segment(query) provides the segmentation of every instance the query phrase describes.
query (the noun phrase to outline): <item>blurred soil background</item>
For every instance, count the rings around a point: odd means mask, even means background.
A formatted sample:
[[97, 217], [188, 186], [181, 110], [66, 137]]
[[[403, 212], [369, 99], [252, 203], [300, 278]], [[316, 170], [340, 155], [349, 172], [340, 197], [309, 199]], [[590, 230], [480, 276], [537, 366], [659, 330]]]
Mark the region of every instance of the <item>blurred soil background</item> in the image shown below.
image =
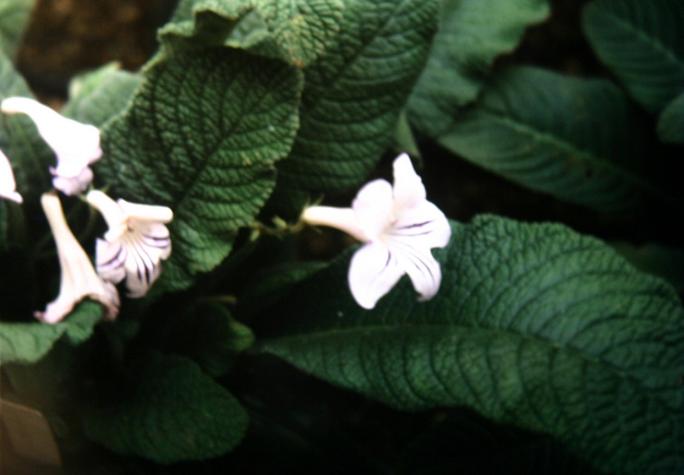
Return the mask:
[[120, 63], [123, 68], [137, 71], [157, 49], [156, 31], [170, 16], [177, 2], [172, 0], [37, 0], [17, 58], [18, 68], [39, 97], [47, 102], [58, 103], [65, 100], [69, 81], [74, 75], [113, 61]]

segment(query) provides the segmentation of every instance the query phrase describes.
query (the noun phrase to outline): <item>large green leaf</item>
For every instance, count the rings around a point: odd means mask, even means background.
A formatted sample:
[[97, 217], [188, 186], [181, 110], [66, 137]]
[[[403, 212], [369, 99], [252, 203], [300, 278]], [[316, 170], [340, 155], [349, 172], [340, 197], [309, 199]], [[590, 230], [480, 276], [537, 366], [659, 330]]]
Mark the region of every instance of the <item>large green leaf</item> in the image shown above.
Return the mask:
[[308, 194], [316, 195], [352, 187], [363, 181], [391, 143], [399, 115], [417, 77], [424, 65], [436, 24], [437, 4], [436, 0], [346, 0], [339, 34], [321, 57], [305, 70], [305, 85], [300, 113], [301, 126], [290, 157], [278, 165], [278, 186], [271, 203], [276, 211], [298, 211]]
[[511, 52], [519, 43], [526, 28], [547, 18], [550, 11], [548, 0], [443, 0], [441, 6], [440, 27], [434, 41], [427, 65], [417, 84], [409, 101], [410, 120], [423, 132], [431, 136], [438, 135], [451, 125], [458, 108], [474, 101], [485, 84], [485, 79], [495, 59], [500, 55]]
[[658, 135], [663, 142], [669, 143], [684, 144], [684, 92], [665, 107], [659, 119], [657, 129]]
[[590, 42], [600, 59], [617, 75], [637, 101], [650, 112], [658, 112], [684, 89], [684, 5], [681, 0], [597, 0], [586, 6], [583, 16], [583, 27]]
[[125, 113], [103, 127], [104, 158], [96, 164], [97, 176], [113, 188], [118, 195], [131, 201], [170, 206], [175, 213], [170, 228], [174, 251], [161, 277], [162, 288], [183, 288], [192, 283], [195, 274], [211, 270], [229, 253], [238, 229], [251, 222], [273, 189], [275, 181], [274, 163], [289, 153], [298, 123], [297, 111], [302, 81], [300, 72], [284, 63], [225, 48], [211, 48], [198, 51], [183, 51], [165, 55], [145, 70], [145, 79]]
[[[52, 152], [39, 136], [33, 122], [27, 117], [23, 115], [7, 116], [0, 113], [0, 148], [9, 158], [12, 164], [17, 183], [17, 188], [26, 200], [33, 198], [50, 187], [48, 168], [51, 163]], [[0, 101], [7, 97], [16, 96], [33, 97], [23, 78], [17, 73], [9, 59], [0, 50]]]
[[61, 112], [65, 115], [81, 122], [92, 124], [100, 127], [127, 107], [134, 93], [142, 81], [141, 75], [121, 70], [118, 64], [110, 63], [94, 71], [78, 76], [71, 81], [69, 89], [69, 100]]
[[63, 336], [70, 342], [74, 344], [82, 343], [92, 335], [94, 325], [102, 319], [102, 307], [97, 303], [88, 300], [78, 306], [65, 320], [60, 323], [52, 325], [39, 322], [21, 323], [0, 322], [0, 364], [15, 363], [27, 364], [40, 360], [53, 346]]
[[0, 0], [0, 52], [4, 52], [9, 56], [14, 56], [19, 45], [26, 25], [29, 19], [36, 0]]
[[554, 435], [587, 460], [610, 473], [679, 473], [684, 467], [684, 392], [681, 385], [684, 366], [684, 312], [675, 292], [666, 282], [637, 271], [601, 241], [578, 234], [558, 224], [525, 224], [486, 215], [467, 225], [452, 224], [453, 236], [448, 249], [435, 252], [443, 268], [441, 291], [431, 302], [418, 302], [406, 276], [373, 311], [362, 310], [351, 298], [346, 279], [348, 258], [342, 259], [299, 286], [276, 311], [296, 322], [287, 334], [265, 341], [263, 348], [318, 377], [407, 411], [444, 406], [469, 406], [489, 418]]
[[309, 64], [319, 56], [338, 32], [343, 8], [343, 0], [239, 0], [231, 2], [212, 0], [182, 0], [179, 4], [173, 18], [160, 32], [160, 37], [164, 43], [173, 47], [195, 47], [199, 44], [219, 45], [250, 50], [254, 53], [283, 60], [299, 67]]
[[578, 79], [531, 67], [516, 67], [503, 72], [485, 92], [480, 102], [456, 121], [438, 140], [443, 145], [469, 161], [527, 187], [550, 194], [562, 200], [592, 207], [604, 212], [622, 212], [633, 209], [640, 203], [644, 191], [652, 189], [640, 174], [642, 161], [641, 130], [632, 119], [632, 112], [624, 95], [609, 81]]
[[240, 442], [247, 428], [248, 416], [237, 400], [225, 389], [202, 372], [198, 365], [183, 357], [150, 353], [134, 362], [126, 382], [119, 383], [118, 391], [92, 404], [85, 412], [84, 425], [86, 436], [119, 454], [134, 455], [165, 464], [188, 460], [200, 460], [218, 456], [228, 452]]

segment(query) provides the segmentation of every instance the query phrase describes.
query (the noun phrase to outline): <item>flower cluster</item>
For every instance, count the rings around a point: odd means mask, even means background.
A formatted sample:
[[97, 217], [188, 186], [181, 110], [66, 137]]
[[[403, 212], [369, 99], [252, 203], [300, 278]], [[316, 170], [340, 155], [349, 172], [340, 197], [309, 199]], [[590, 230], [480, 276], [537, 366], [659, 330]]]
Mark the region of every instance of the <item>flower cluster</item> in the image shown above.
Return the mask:
[[[45, 311], [34, 313], [38, 319], [47, 323], [57, 323], [70, 313], [78, 302], [87, 297], [103, 304], [108, 319], [114, 319], [118, 315], [119, 296], [115, 286], [125, 279], [129, 297], [143, 297], [161, 273], [161, 261], [167, 259], [171, 252], [170, 234], [166, 226], [173, 218], [173, 211], [167, 207], [132, 203], [120, 199], [115, 201], [102, 191], [91, 189], [86, 193], [86, 201], [100, 212], [108, 226], [108, 231], [96, 243], [96, 269], [67, 224], [58, 195], [53, 191], [42, 194], [41, 203], [54, 237], [61, 269], [61, 282], [58, 297], [46, 307]], [[33, 99], [22, 97], [9, 97], [0, 102], [0, 109], [7, 114], [26, 114], [33, 120], [40, 135], [56, 154], [57, 165], [50, 168], [53, 187], [68, 196], [79, 195], [88, 190], [93, 178], [93, 172], [90, 165], [101, 158], [103, 154], [100, 144], [100, 132], [96, 127], [67, 118]], [[16, 189], [16, 183], [11, 164], [7, 156], [0, 149], [0, 197], [22, 204], [23, 198]]]

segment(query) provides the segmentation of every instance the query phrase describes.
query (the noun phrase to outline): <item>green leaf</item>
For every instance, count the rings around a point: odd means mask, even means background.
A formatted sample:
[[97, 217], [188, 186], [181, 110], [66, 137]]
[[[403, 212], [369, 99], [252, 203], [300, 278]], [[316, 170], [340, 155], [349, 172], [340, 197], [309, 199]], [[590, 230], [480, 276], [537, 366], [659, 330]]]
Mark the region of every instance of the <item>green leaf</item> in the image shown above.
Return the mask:
[[414, 134], [408, 119], [406, 110], [403, 110], [400, 115], [396, 126], [394, 139], [395, 145], [395, 150], [398, 152], [405, 152], [414, 157], [421, 157], [421, 153]]
[[435, 252], [444, 272], [440, 293], [431, 302], [418, 302], [406, 276], [371, 312], [356, 306], [347, 287], [348, 256], [342, 259], [296, 288], [276, 311], [294, 321], [291, 332], [265, 341], [263, 348], [317, 377], [407, 411], [446, 406], [468, 406], [491, 419], [554, 435], [583, 458], [609, 473], [679, 473], [684, 467], [684, 394], [681, 381], [684, 369], [684, 311], [674, 290], [663, 281], [637, 271], [603, 243], [556, 224], [526, 224], [486, 215], [468, 225], [452, 224], [453, 236], [447, 249]]
[[[0, 113], [0, 147], [10, 160], [15, 176], [18, 190], [26, 201], [35, 197], [41, 192], [50, 187], [50, 180], [48, 168], [54, 161], [52, 152], [40, 137], [32, 121], [22, 114], [9, 116]], [[0, 50], [0, 101], [7, 97], [16, 96], [33, 97], [23, 78], [17, 73], [9, 59]]]
[[79, 75], [71, 81], [69, 88], [69, 100], [61, 112], [65, 115], [81, 122], [88, 123], [100, 127], [127, 107], [134, 93], [142, 81], [141, 75], [121, 70], [117, 63], [110, 63], [94, 71]]
[[619, 78], [635, 99], [650, 112], [658, 112], [684, 89], [684, 7], [684, 3], [679, 0], [598, 0], [587, 5], [583, 13], [583, 28], [592, 46], [599, 57]]
[[203, 303], [195, 306], [191, 311], [186, 313], [180, 318], [171, 321], [164, 349], [187, 356], [199, 363], [203, 370], [210, 375], [216, 377], [223, 375], [229, 370], [233, 363], [237, 354], [250, 348], [254, 342], [254, 335], [250, 328], [234, 319], [229, 310], [217, 303]]
[[409, 101], [409, 118], [422, 132], [433, 137], [441, 134], [452, 122], [459, 108], [474, 101], [484, 86], [486, 77], [495, 59], [499, 56], [514, 51], [527, 27], [545, 20], [550, 14], [549, 0], [442, 0], [439, 31], [435, 37], [427, 65], [420, 78]]
[[4, 201], [0, 201], [0, 252], [4, 252], [8, 245], [8, 224], [7, 211], [6, 207], [7, 205]]
[[298, 123], [297, 109], [303, 80], [299, 71], [283, 63], [224, 48], [213, 48], [199, 51], [184, 51], [158, 59], [144, 71], [145, 79], [126, 111], [103, 128], [103, 147], [106, 158], [96, 163], [97, 175], [123, 198], [136, 202], [169, 206], [175, 214], [170, 228], [174, 251], [159, 281], [163, 289], [185, 288], [192, 283], [196, 274], [211, 270], [228, 255], [239, 228], [251, 222], [273, 189], [275, 181], [275, 162], [286, 156], [291, 147]]
[[239, 0], [235, 2], [223, 2], [215, 0], [182, 0], [179, 5], [172, 21], [159, 31], [163, 43], [174, 48], [183, 47], [195, 48], [199, 44], [224, 46], [242, 49], [271, 58], [280, 59], [299, 67], [304, 67], [316, 59], [324, 50], [339, 30], [339, 23], [343, 9], [343, 0]]
[[322, 56], [305, 70], [305, 85], [300, 112], [301, 126], [290, 157], [279, 164], [278, 187], [270, 203], [275, 211], [289, 213], [298, 212], [308, 195], [351, 188], [363, 181], [392, 142], [397, 120], [417, 77], [424, 65], [435, 26], [438, 5], [435, 0], [378, 0], [347, 0], [339, 34]]
[[659, 118], [657, 129], [658, 135], [663, 142], [667, 143], [684, 144], [684, 92], [666, 106]]
[[[2, 199], [0, 202], [0, 253], [5, 252], [14, 248], [21, 247], [26, 243], [25, 228], [25, 214], [22, 204], [18, 204], [9, 200]], [[6, 264], [0, 263], [0, 267]]]
[[24, 29], [29, 19], [34, 6], [35, 0], [0, 0], [0, 51], [11, 57], [14, 56], [23, 36]]
[[469, 161], [526, 187], [550, 194], [562, 200], [588, 206], [604, 212], [624, 212], [638, 208], [645, 191], [657, 193], [642, 177], [642, 130], [632, 119], [632, 112], [624, 95], [609, 81], [580, 79], [530, 67], [516, 67], [508, 70], [496, 78], [476, 106], [457, 120], [438, 140], [444, 146]]
[[0, 364], [15, 363], [33, 363], [41, 359], [53, 346], [59, 339], [63, 337], [74, 345], [84, 342], [92, 335], [94, 327], [102, 318], [102, 308], [100, 304], [90, 301], [83, 302], [62, 322], [53, 325], [37, 322], [26, 323], [0, 322]]
[[183, 357], [151, 353], [132, 363], [127, 382], [119, 384], [119, 391], [85, 409], [84, 426], [86, 436], [118, 454], [139, 456], [156, 462], [166, 464], [190, 460], [202, 460], [218, 456], [230, 451], [240, 442], [247, 428], [248, 416], [237, 400], [225, 389], [202, 372], [197, 364]]

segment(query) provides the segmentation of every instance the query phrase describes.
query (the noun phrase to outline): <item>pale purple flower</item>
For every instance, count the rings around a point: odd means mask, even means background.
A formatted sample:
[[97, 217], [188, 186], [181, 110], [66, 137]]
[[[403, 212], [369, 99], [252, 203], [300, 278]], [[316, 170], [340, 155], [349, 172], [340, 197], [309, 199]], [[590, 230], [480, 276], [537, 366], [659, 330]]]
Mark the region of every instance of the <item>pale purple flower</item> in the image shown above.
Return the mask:
[[109, 282], [120, 283], [125, 277], [129, 297], [143, 297], [161, 273], [161, 261], [167, 259], [171, 252], [171, 240], [167, 225], [173, 218], [173, 212], [169, 207], [130, 203], [122, 199], [114, 200], [99, 190], [90, 190], [86, 197], [87, 201], [101, 213], [109, 228], [102, 239], [98, 239], [96, 245], [96, 255], [97, 271], [102, 278]]
[[59, 197], [53, 192], [42, 194], [41, 204], [49, 223], [57, 249], [61, 270], [61, 277], [59, 295], [53, 302], [49, 303], [43, 312], [35, 311], [35, 317], [44, 322], [53, 324], [59, 322], [72, 312], [77, 303], [88, 297], [104, 305], [106, 319], [113, 319], [117, 316], [119, 309], [119, 297], [116, 288], [110, 283], [104, 282], [96, 273], [89, 258], [71, 231], [64, 216]]
[[367, 309], [372, 309], [380, 298], [390, 291], [404, 274], [408, 275], [421, 300], [428, 300], [435, 296], [441, 284], [441, 267], [431, 254], [431, 249], [444, 247], [448, 244], [451, 234], [451, 227], [442, 211], [426, 199], [426, 191], [421, 179], [416, 173], [407, 154], [403, 154], [396, 158], [393, 165], [394, 185], [382, 179], [371, 181], [359, 191], [350, 208], [338, 208], [323, 206], [313, 206], [305, 209], [301, 218], [309, 224], [330, 226], [343, 230], [355, 238], [365, 243], [354, 255], [351, 261], [348, 277], [348, 282], [353, 296], [359, 305]]
[[23, 198], [16, 190], [16, 183], [12, 168], [9, 160], [4, 153], [0, 149], [0, 198], [5, 198], [16, 202], [17, 203], [23, 203]]
[[58, 166], [49, 168], [53, 178], [53, 186], [67, 195], [73, 195], [83, 192], [92, 181], [93, 173], [89, 165], [99, 159], [102, 155], [100, 144], [100, 132], [95, 126], [81, 123], [63, 116], [52, 109], [30, 98], [22, 97], [10, 97], [3, 100], [0, 106], [3, 112], [9, 114], [22, 113], [28, 115], [34, 122], [40, 135], [56, 154]]

